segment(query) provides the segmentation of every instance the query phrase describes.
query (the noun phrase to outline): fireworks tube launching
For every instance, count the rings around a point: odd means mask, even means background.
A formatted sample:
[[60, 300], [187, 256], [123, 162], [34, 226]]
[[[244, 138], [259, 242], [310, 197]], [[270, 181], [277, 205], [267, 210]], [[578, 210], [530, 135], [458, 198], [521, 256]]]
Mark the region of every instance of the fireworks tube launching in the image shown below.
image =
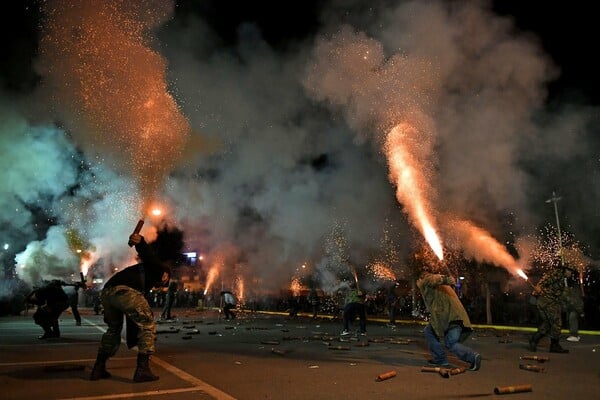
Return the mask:
[[396, 197], [426, 240], [432, 250], [440, 260], [443, 260], [443, 252], [442, 245], [432, 221], [432, 217], [429, 211], [431, 207], [425, 195], [432, 190], [427, 190], [427, 178], [425, 172], [425, 160], [420, 160], [416, 153], [424, 147], [430, 147], [422, 143], [427, 141], [418, 129], [407, 123], [401, 123], [394, 127], [388, 134], [385, 145], [385, 150], [389, 165], [390, 179], [396, 186]]

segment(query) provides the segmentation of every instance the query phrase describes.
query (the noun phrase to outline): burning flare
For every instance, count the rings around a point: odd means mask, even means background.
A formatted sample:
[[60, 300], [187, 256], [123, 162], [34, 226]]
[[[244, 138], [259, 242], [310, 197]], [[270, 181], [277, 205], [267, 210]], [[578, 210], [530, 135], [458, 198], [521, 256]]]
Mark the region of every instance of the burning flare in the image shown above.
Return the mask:
[[430, 207], [427, 200], [427, 179], [422, 169], [427, 164], [418, 155], [420, 149], [423, 154], [423, 142], [427, 142], [426, 138], [419, 134], [419, 130], [407, 123], [400, 123], [389, 132], [385, 144], [385, 150], [390, 172], [389, 178], [396, 187], [396, 198], [403, 205], [404, 209], [422, 234], [432, 250], [441, 261], [443, 257], [443, 250], [441, 242], [433, 225], [431, 216], [429, 211]]

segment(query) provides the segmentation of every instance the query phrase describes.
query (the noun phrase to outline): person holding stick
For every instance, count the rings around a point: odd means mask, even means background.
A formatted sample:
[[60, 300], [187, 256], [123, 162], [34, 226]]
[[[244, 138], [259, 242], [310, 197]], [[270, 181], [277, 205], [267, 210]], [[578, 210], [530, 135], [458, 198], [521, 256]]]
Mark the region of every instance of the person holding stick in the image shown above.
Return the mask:
[[128, 244], [135, 247], [140, 259], [141, 263], [130, 266], [113, 275], [106, 283], [101, 292], [101, 299], [104, 310], [104, 320], [108, 327], [107, 331], [103, 334], [99, 348], [96, 361], [89, 380], [108, 379], [111, 375], [106, 369], [106, 361], [115, 354], [120, 346], [124, 317], [127, 319], [127, 341], [128, 347], [138, 346], [137, 366], [133, 378], [134, 382], [154, 381], [160, 379], [150, 371], [149, 363], [150, 357], [155, 351], [155, 336], [156, 327], [152, 311], [144, 293], [155, 287], [167, 286], [171, 273], [169, 266], [159, 260], [139, 232], [141, 225], [139, 222], [134, 233], [130, 235]]
[[429, 364], [441, 367], [450, 367], [447, 356], [441, 343], [442, 338], [446, 348], [461, 360], [470, 364], [469, 370], [476, 371], [481, 367], [481, 355], [463, 344], [472, 331], [470, 320], [464, 307], [454, 290], [455, 280], [451, 276], [435, 273], [435, 268], [426, 268], [417, 281], [417, 285], [421, 293], [426, 306], [431, 316], [428, 324], [424, 329], [424, 334], [433, 357]]

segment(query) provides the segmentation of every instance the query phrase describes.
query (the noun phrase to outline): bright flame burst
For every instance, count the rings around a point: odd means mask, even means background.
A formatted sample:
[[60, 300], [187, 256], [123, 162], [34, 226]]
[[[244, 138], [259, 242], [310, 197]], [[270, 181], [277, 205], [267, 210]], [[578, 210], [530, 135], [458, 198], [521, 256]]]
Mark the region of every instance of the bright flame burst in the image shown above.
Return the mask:
[[527, 281], [528, 280], [528, 276], [526, 275], [522, 269], [517, 269], [516, 272], [517, 274]]
[[292, 292], [293, 296], [299, 296], [301, 293], [302, 286], [299, 278], [298, 277], [294, 277], [291, 282], [290, 287], [290, 291]]
[[427, 183], [426, 176], [422, 173], [425, 163], [416, 155], [425, 138], [421, 137], [418, 130], [408, 123], [401, 123], [394, 127], [388, 134], [385, 145], [385, 150], [388, 161], [390, 173], [390, 179], [396, 186], [396, 197], [422, 234], [432, 250], [441, 261], [443, 257], [443, 250], [441, 242], [435, 229], [429, 212], [430, 208], [425, 194]]

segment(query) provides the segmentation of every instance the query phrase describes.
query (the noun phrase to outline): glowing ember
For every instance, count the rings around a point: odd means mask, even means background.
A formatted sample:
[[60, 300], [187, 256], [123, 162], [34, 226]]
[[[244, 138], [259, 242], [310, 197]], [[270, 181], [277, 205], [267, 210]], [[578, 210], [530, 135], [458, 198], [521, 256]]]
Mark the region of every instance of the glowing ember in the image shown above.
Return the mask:
[[403, 205], [404, 209], [422, 234], [432, 250], [441, 261], [443, 257], [443, 250], [442, 245], [432, 221], [429, 211], [430, 207], [425, 194], [431, 192], [427, 186], [427, 180], [425, 167], [427, 163], [422, 158], [427, 155], [419, 157], [420, 151], [424, 145], [425, 139], [416, 128], [406, 123], [402, 123], [394, 127], [389, 133], [386, 140], [385, 149], [390, 171], [390, 179], [396, 186], [396, 198]]
[[517, 269], [517, 271], [516, 271], [518, 275], [522, 277], [523, 279], [528, 280], [528, 278], [526, 274], [524, 273], [522, 269]]

